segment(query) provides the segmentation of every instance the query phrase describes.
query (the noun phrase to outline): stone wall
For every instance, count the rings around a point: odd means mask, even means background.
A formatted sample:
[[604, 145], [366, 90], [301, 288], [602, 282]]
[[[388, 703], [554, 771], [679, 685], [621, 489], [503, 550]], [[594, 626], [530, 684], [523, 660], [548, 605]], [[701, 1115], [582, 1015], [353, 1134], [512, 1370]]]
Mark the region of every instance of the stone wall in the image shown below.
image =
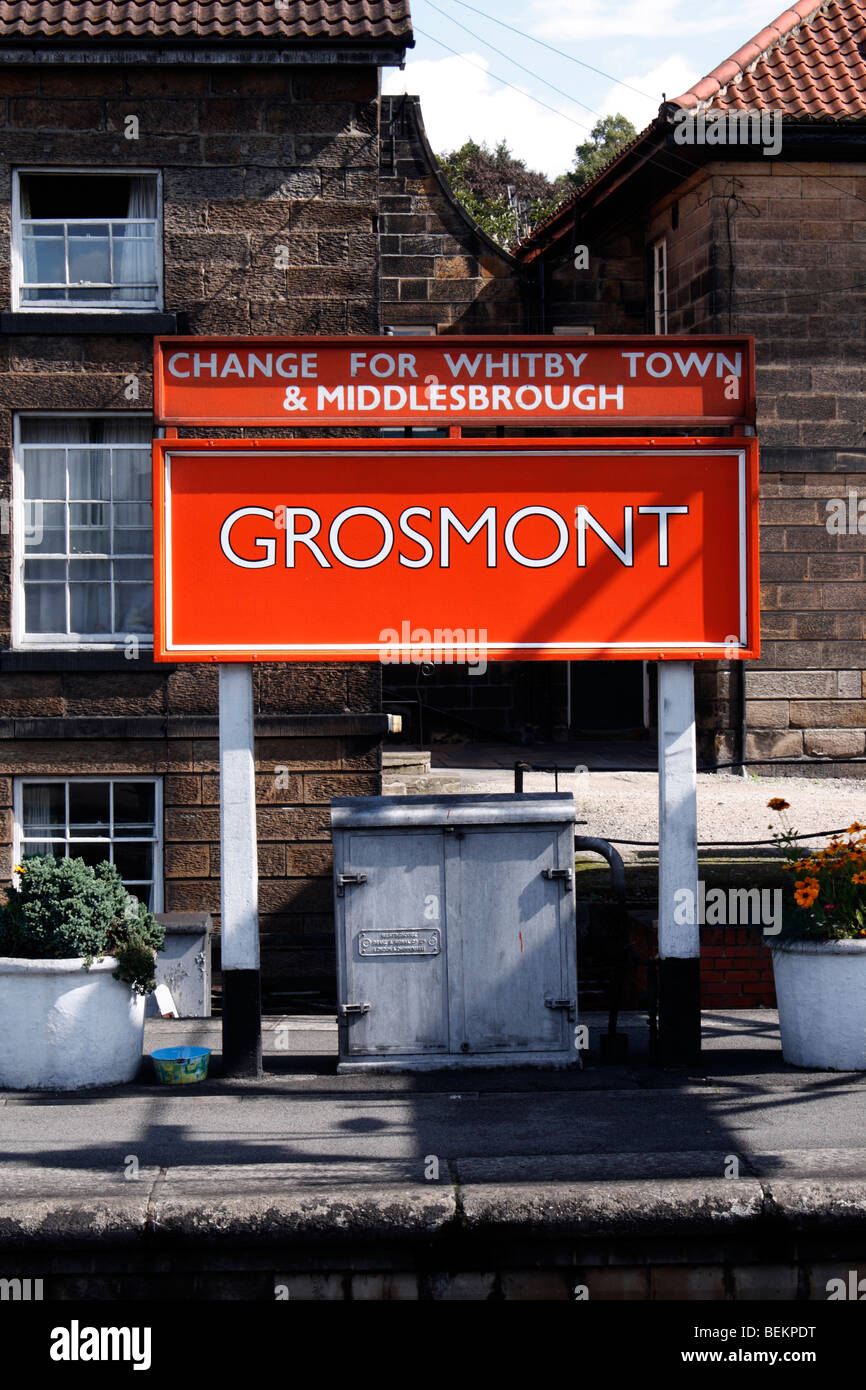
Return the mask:
[[[747, 668], [747, 756], [844, 758], [863, 755], [866, 732], [866, 637], [863, 626], [866, 505], [860, 530], [858, 500], [866, 500], [866, 448], [864, 444], [863, 288], [847, 291], [861, 280], [866, 165], [861, 163], [762, 162], [713, 163], [700, 185], [653, 211], [649, 237], [666, 232], [669, 242], [670, 331], [746, 332], [755, 334], [761, 480], [762, 659]], [[729, 723], [728, 679], [720, 669], [714, 705], [703, 713]], [[843, 527], [828, 529], [830, 518], [843, 518]], [[678, 228], [671, 227], [674, 203], [678, 202]], [[846, 775], [859, 775], [864, 769], [841, 766]]]
[[437, 174], [436, 161], [425, 134], [418, 97], [386, 97], [382, 99], [382, 156], [379, 187], [380, 196], [379, 229], [381, 317], [383, 326], [433, 328], [438, 332], [504, 334], [527, 331], [519, 272], [513, 259], [486, 236], [454, 199], [446, 182]]
[[[63, 314], [54, 331], [30, 331], [11, 311], [8, 265], [12, 167], [161, 170], [166, 313], [170, 332], [336, 334], [379, 330], [377, 287], [378, 107], [376, 67], [320, 68], [55, 67], [3, 70], [0, 92], [5, 162], [0, 163], [0, 306], [7, 331], [0, 344], [0, 497], [10, 498], [13, 412], [150, 410], [152, 327], [138, 333], [133, 315], [122, 315], [96, 333], [85, 315]], [[11, 871], [11, 777], [22, 774], [110, 776], [128, 772], [161, 777], [164, 791], [165, 910], [207, 910], [219, 917], [219, 856], [216, 671], [198, 666], [156, 666], [146, 651], [127, 661], [122, 651], [11, 653], [11, 534], [0, 542], [0, 805], [3, 878]], [[260, 667], [256, 679], [262, 941], [265, 992], [300, 981], [333, 992], [333, 942], [328, 802], [332, 796], [374, 793], [380, 789], [381, 681], [378, 666]], [[123, 136], [127, 116], [138, 116], [138, 140]], [[124, 395], [130, 375], [136, 378], [138, 397]]]

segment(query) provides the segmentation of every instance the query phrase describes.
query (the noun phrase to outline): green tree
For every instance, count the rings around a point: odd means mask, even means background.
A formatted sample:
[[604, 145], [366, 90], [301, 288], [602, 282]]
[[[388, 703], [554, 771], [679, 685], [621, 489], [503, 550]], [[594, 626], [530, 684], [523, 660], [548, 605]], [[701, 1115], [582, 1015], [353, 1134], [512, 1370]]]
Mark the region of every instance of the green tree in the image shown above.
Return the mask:
[[457, 150], [438, 156], [440, 169], [458, 200], [494, 241], [506, 248], [512, 248], [552, 212], [571, 190], [561, 179], [554, 182], [541, 173], [527, 168], [525, 162], [512, 154], [504, 140], [491, 149], [470, 139]]
[[627, 144], [636, 137], [637, 131], [630, 121], [620, 113], [600, 119], [592, 129], [589, 140], [577, 146], [575, 154], [575, 168], [565, 176], [571, 184], [578, 187], [593, 177]]

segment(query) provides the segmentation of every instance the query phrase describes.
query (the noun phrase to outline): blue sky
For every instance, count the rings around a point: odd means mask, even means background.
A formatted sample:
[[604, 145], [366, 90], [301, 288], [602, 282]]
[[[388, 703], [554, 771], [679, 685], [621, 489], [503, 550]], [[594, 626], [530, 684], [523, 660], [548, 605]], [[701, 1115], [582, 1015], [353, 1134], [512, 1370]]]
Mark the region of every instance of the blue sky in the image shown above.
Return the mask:
[[[493, 145], [501, 138], [529, 165], [553, 176], [571, 167], [575, 146], [584, 140], [599, 116], [622, 110], [640, 130], [653, 118], [664, 93], [669, 99], [680, 94], [778, 17], [785, 7], [781, 0], [702, 0], [563, 0], [411, 0], [416, 46], [409, 54], [404, 71], [385, 70], [382, 90], [390, 93], [409, 92], [420, 96], [427, 132], [437, 153], [449, 151], [470, 138]], [[523, 37], [495, 22], [491, 16], [521, 31]], [[532, 38], [551, 46], [541, 48]]]

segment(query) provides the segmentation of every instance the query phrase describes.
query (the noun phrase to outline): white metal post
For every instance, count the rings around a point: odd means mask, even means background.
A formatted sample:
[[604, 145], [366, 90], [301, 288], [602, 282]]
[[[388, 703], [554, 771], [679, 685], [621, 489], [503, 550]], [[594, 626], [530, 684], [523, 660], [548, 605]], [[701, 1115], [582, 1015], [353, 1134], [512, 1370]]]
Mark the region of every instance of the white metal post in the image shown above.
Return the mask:
[[661, 1061], [676, 1063], [690, 1060], [700, 1053], [700, 927], [698, 916], [697, 804], [696, 785], [696, 741], [694, 703], [694, 663], [689, 661], [659, 661], [658, 669], [659, 855], [659, 903], [658, 926], [659, 973], [659, 1038]]
[[223, 989], [223, 1075], [246, 1077], [261, 1075], [261, 1012], [256, 809], [252, 664], [226, 663], [219, 665], [219, 750], [220, 778], [221, 912], [221, 961]]

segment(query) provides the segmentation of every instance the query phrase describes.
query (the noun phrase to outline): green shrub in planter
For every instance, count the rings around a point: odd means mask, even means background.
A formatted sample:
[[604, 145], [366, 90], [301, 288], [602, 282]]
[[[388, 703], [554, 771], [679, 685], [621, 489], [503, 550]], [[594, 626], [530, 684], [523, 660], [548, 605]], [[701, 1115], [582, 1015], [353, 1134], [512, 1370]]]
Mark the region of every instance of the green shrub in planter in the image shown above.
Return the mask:
[[88, 968], [94, 959], [109, 956], [118, 960], [115, 978], [130, 984], [136, 993], [149, 994], [155, 986], [154, 969], [157, 951], [164, 947], [164, 930], [143, 903], [125, 889], [115, 866], [105, 861], [92, 868], [79, 858], [55, 858], [51, 856], [31, 856], [15, 869], [20, 875], [20, 887], [9, 886], [6, 903], [0, 906], [0, 956], [31, 959], [65, 959], [83, 957]]

